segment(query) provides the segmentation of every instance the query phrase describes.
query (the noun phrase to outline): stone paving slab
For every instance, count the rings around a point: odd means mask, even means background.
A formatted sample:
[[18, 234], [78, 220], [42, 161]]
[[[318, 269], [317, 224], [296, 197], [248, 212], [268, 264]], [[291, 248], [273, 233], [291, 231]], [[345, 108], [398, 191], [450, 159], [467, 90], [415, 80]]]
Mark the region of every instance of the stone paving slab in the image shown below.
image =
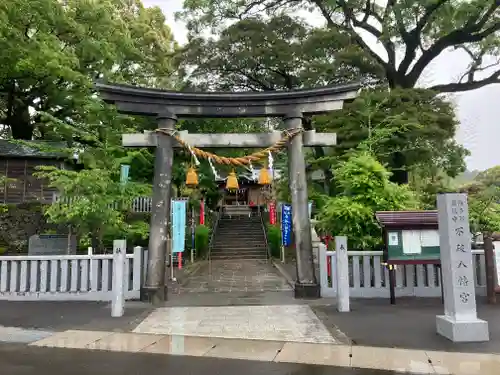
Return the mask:
[[[495, 375], [500, 374], [500, 355], [490, 354], [458, 353], [391, 348], [381, 348], [365, 346], [354, 346], [302, 343], [288, 343], [264, 340], [235, 340], [215, 338], [205, 338], [184, 336], [150, 335], [131, 333], [110, 333], [98, 339], [95, 332], [73, 331], [56, 334], [50, 338], [33, 343], [32, 346], [39, 347], [66, 348], [69, 342], [76, 348], [106, 351], [110, 356], [112, 352], [125, 352], [131, 356], [135, 353], [173, 355], [168, 361], [177, 356], [209, 357], [251, 360], [272, 363], [298, 363], [312, 365], [325, 365], [330, 367], [330, 374], [338, 374], [335, 369], [352, 369], [356, 374], [371, 375], [384, 373], [401, 374]], [[202, 373], [221, 373], [206, 366]], [[319, 374], [310, 367], [306, 374]], [[244, 373], [245, 364], [241, 363], [242, 368], [236, 373]], [[165, 372], [166, 368], [162, 367], [155, 370]], [[295, 370], [286, 374], [299, 374]], [[53, 362], [53, 355], [47, 354]], [[80, 358], [80, 355], [73, 354], [75, 358]], [[94, 341], [88, 339], [94, 335]], [[0, 347], [0, 366], [1, 362], [1, 345]], [[84, 349], [79, 353], [87, 353]], [[29, 361], [30, 355], [24, 360]], [[265, 374], [275, 373], [264, 371]], [[74, 345], [80, 341], [80, 346]], [[367, 371], [357, 372], [362, 369]]]
[[247, 260], [230, 261], [226, 260], [218, 260], [205, 264], [176, 290], [177, 293], [195, 293], [242, 292], [292, 291], [292, 289], [285, 279], [273, 266], [271, 261]]
[[133, 330], [137, 333], [176, 335], [245, 339], [269, 340], [274, 341], [322, 343], [339, 344], [338, 340], [332, 336], [313, 312], [307, 305], [269, 305], [267, 306], [234, 306], [212, 307], [182, 307], [160, 308], [151, 313], [145, 320]]
[[42, 347], [0, 344], [0, 366], [2, 375], [49, 375], [60, 374], [83, 375], [95, 374], [118, 375], [158, 374], [223, 375], [365, 375], [397, 375], [393, 371], [334, 366], [325, 366], [310, 364], [243, 360], [201, 356], [203, 357], [157, 354], [142, 352], [136, 353]]
[[41, 340], [51, 336], [55, 333], [48, 331], [36, 330], [28, 329], [24, 329], [16, 327], [8, 327], [0, 326], [0, 342], [17, 343], [29, 343]]

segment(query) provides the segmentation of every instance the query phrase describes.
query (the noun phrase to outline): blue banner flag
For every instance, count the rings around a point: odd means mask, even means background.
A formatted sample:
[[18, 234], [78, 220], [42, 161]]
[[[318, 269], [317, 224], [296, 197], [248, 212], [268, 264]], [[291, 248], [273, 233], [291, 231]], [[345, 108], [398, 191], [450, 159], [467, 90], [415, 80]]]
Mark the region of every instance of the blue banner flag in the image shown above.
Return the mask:
[[128, 182], [129, 177], [130, 165], [121, 165], [120, 181], [122, 185]]
[[187, 206], [187, 200], [173, 200], [171, 205], [172, 217], [172, 253], [182, 253], [185, 249], [186, 220]]
[[282, 228], [282, 242], [283, 246], [287, 246], [291, 245], [292, 235], [291, 237], [292, 231], [292, 206], [289, 204], [283, 204], [282, 207], [282, 224], [281, 222]]

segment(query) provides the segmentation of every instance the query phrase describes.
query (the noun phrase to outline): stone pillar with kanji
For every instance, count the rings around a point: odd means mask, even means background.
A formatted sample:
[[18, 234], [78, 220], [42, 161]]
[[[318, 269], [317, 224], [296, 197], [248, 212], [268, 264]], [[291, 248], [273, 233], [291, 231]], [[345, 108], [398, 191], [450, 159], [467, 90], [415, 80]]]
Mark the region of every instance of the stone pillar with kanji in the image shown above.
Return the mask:
[[442, 278], [444, 297], [444, 314], [436, 317], [436, 332], [454, 342], [476, 342], [489, 341], [488, 322], [478, 319], [477, 315], [474, 273], [473, 269], [474, 265], [471, 249], [471, 236], [469, 222], [467, 194], [440, 194], [437, 199], [440, 241], [440, 252], [442, 272]]

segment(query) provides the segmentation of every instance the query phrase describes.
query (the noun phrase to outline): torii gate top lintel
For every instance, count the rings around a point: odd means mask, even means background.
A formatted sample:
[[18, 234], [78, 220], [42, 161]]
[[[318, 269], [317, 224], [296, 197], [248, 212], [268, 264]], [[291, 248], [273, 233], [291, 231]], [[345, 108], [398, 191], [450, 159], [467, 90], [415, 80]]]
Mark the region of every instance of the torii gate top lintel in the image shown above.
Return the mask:
[[341, 85], [299, 90], [264, 92], [188, 92], [170, 91], [126, 85], [96, 83], [95, 87], [100, 93], [102, 98], [108, 103], [115, 104], [121, 113], [155, 116], [167, 111], [181, 118], [224, 118], [247, 117], [283, 117], [293, 113], [300, 113], [304, 115], [320, 114], [341, 109], [344, 101], [354, 99], [362, 85], [358, 83], [352, 83]]

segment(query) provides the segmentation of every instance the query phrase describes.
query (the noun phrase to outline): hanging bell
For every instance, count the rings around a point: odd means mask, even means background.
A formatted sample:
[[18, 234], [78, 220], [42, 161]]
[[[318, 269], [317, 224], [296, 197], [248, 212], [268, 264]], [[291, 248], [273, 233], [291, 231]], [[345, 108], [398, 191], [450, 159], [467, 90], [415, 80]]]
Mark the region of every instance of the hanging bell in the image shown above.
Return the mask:
[[190, 167], [187, 172], [186, 177], [186, 186], [191, 187], [195, 187], [199, 185], [198, 177], [197, 173], [194, 167]]
[[229, 190], [238, 190], [239, 188], [239, 186], [237, 178], [234, 170], [230, 172], [227, 178], [226, 185], [226, 189]]
[[270, 185], [271, 183], [271, 178], [269, 170], [267, 167], [264, 167], [260, 169], [258, 181], [259, 185]]

